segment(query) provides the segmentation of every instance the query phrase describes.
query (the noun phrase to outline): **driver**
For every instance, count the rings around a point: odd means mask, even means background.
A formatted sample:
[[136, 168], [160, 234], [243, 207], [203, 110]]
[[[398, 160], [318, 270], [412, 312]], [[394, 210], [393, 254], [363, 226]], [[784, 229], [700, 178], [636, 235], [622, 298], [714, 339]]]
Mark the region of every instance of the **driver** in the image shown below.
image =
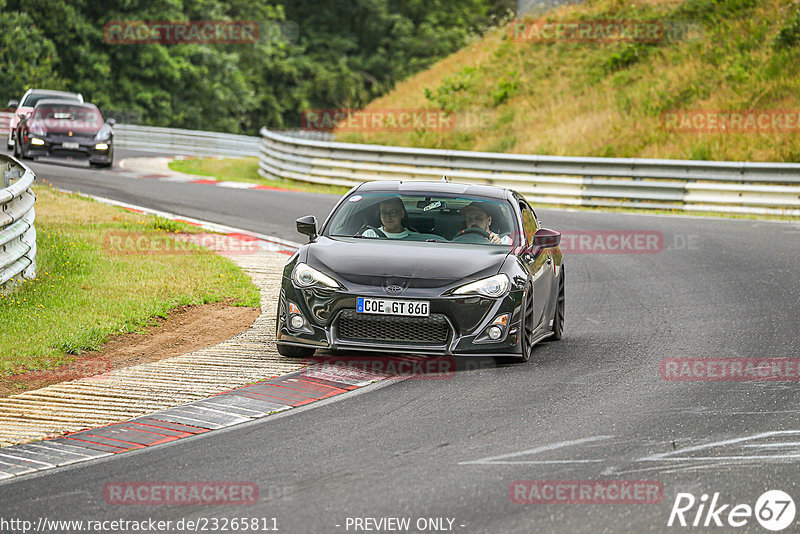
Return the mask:
[[379, 211], [382, 224], [381, 228], [377, 231], [371, 228], [364, 231], [362, 235], [366, 237], [384, 237], [392, 239], [399, 239], [407, 237], [411, 232], [403, 226], [403, 221], [406, 215], [405, 207], [402, 201], [399, 197], [392, 197], [380, 203]]
[[502, 237], [490, 230], [492, 222], [492, 218], [489, 214], [489, 210], [484, 203], [474, 201], [461, 209], [461, 213], [465, 219], [465, 229], [476, 228], [482, 230], [487, 233], [489, 242], [496, 244], [512, 245], [512, 241], [511, 237], [507, 235]]

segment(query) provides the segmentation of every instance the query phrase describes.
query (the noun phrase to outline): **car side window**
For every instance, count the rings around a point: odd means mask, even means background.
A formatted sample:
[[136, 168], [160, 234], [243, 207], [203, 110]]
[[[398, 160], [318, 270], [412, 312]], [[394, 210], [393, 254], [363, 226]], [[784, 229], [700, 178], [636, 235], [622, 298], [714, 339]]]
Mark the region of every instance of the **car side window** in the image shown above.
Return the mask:
[[520, 207], [522, 215], [524, 231], [526, 239], [526, 242], [529, 246], [533, 241], [533, 237], [538, 228], [535, 216], [531, 208], [526, 203], [520, 202]]

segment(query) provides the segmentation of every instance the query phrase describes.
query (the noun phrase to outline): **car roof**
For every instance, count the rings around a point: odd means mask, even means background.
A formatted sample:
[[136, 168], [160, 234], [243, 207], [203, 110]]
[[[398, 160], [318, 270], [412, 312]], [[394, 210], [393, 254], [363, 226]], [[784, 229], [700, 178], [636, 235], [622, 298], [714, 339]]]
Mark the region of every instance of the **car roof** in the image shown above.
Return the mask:
[[38, 101], [35, 107], [36, 108], [43, 105], [63, 104], [67, 104], [71, 106], [84, 107], [94, 109], [98, 109], [95, 105], [91, 103], [78, 102], [69, 100], [57, 99], [44, 99]]
[[507, 199], [510, 195], [510, 190], [496, 186], [447, 182], [409, 181], [388, 181], [380, 180], [362, 183], [357, 189], [358, 192], [393, 192], [400, 193], [407, 192], [446, 193], [498, 199]]
[[64, 91], [57, 90], [37, 89], [31, 89], [26, 92], [26, 96], [29, 94], [50, 94], [55, 95], [68, 96], [78, 98], [82, 98], [82, 95], [80, 93]]

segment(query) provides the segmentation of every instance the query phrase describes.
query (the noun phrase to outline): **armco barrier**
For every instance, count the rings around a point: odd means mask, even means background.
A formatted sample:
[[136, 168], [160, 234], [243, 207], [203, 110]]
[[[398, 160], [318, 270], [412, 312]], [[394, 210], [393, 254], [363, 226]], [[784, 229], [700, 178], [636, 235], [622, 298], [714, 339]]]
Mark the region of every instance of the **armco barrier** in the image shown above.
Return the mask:
[[438, 180], [445, 174], [451, 181], [512, 187], [522, 193], [532, 202], [578, 206], [603, 206], [790, 215], [800, 215], [800, 164], [611, 158], [526, 155], [412, 148], [324, 141], [298, 138], [262, 128], [259, 168], [261, 176], [347, 186], [370, 180]]
[[[206, 156], [259, 156], [260, 137], [256, 137], [204, 131], [121, 124], [114, 126], [114, 140], [116, 146], [125, 148], [164, 153]], [[285, 135], [294, 136], [305, 139], [328, 141], [332, 140], [331, 133], [298, 130], [284, 133]]]
[[32, 171], [12, 157], [0, 154], [0, 169], [2, 169], [4, 187], [0, 191], [0, 206], [3, 210], [0, 214], [0, 290], [6, 289], [9, 282], [21, 278], [34, 278], [36, 269], [36, 232], [34, 226], [35, 212], [34, 208], [35, 196], [31, 188], [35, 178]]
[[124, 124], [118, 124], [113, 128], [115, 146], [124, 148], [163, 153], [205, 156], [258, 156], [259, 137], [193, 130], [132, 125]]

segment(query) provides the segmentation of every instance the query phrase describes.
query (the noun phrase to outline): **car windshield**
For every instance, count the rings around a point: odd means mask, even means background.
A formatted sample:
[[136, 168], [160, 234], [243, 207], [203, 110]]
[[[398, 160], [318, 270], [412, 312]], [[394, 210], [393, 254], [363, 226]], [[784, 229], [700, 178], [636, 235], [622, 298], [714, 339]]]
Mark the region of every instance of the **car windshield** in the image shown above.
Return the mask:
[[40, 100], [51, 99], [80, 102], [80, 101], [77, 95], [68, 93], [30, 93], [23, 101], [20, 105], [20, 107], [35, 107]]
[[511, 206], [507, 201], [473, 196], [421, 193], [355, 192], [341, 203], [322, 234], [331, 237], [349, 237], [373, 239], [395, 239], [439, 243], [463, 243], [514, 246], [519, 245], [519, 234]]
[[96, 107], [72, 105], [67, 103], [61, 104], [54, 103], [37, 106], [32, 115], [31, 126], [43, 127], [52, 132], [60, 132], [67, 131], [79, 133], [95, 133], [103, 126], [103, 119]]

